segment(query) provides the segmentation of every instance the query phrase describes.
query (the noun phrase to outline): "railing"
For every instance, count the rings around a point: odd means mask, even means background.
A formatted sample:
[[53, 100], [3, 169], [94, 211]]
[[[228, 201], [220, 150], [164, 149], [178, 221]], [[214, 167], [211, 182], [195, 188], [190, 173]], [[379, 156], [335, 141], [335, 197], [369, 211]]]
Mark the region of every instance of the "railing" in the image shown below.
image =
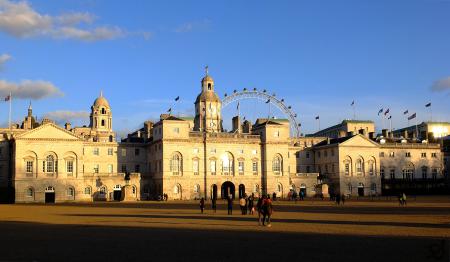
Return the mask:
[[[206, 137], [209, 138], [234, 138], [253, 139], [260, 139], [260, 135], [245, 134], [237, 133], [206, 133]], [[203, 137], [204, 133], [200, 132], [190, 132], [189, 135], [191, 137]]]
[[412, 148], [410, 149], [419, 148], [432, 148], [439, 149], [441, 145], [437, 144], [419, 143], [386, 143], [384, 144], [380, 144], [381, 148], [386, 147], [406, 148]]

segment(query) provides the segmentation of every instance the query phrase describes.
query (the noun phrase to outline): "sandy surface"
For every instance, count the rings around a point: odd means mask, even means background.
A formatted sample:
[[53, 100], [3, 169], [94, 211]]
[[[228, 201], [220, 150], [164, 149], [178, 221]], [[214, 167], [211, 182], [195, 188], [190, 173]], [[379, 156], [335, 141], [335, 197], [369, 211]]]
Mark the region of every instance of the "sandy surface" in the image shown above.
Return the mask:
[[351, 201], [342, 206], [337, 206], [328, 201], [276, 202], [272, 228], [258, 226], [256, 215], [242, 216], [236, 205], [232, 217], [226, 214], [225, 205], [220, 204], [217, 214], [208, 209], [205, 214], [200, 214], [197, 202], [90, 203], [84, 204], [28, 205], [24, 204], [0, 205], [0, 233], [2, 231], [0, 260], [17, 261], [50, 261], [61, 260], [62, 255], [66, 261], [109, 259], [107, 260], [155, 260], [240, 261], [256, 259], [266, 261], [308, 258], [317, 261], [362, 261], [378, 261], [382, 259], [386, 261], [450, 261], [450, 201], [446, 198], [428, 201], [411, 201], [407, 207], [399, 207], [395, 201]]

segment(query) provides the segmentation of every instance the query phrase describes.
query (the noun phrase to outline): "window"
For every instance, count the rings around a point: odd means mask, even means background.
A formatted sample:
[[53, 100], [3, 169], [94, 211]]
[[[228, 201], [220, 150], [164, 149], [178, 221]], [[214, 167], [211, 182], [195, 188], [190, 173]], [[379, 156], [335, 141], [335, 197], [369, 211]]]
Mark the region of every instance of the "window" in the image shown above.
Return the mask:
[[47, 173], [52, 173], [57, 172], [57, 160], [56, 162], [54, 156], [50, 155], [46, 157], [46, 159], [43, 164], [43, 171]]
[[380, 173], [381, 179], [384, 179], [385, 177], [385, 172], [383, 167], [380, 168]]
[[413, 180], [414, 178], [414, 171], [412, 169], [408, 168], [404, 169], [403, 168], [402, 173], [403, 179], [408, 180]]
[[101, 126], [105, 126], [105, 120], [103, 118], [101, 121]]
[[435, 180], [437, 179], [438, 171], [438, 169], [437, 168], [433, 168], [432, 171], [432, 179]]
[[108, 148], [108, 155], [111, 155], [112, 157], [113, 153], [113, 148]]
[[100, 165], [96, 164], [94, 166], [94, 173], [99, 173], [99, 166]]
[[424, 158], [426, 158], [426, 153], [421, 153], [421, 157]]
[[139, 173], [140, 171], [140, 165], [138, 164], [136, 165], [135, 166], [135, 173]]
[[405, 157], [411, 157], [411, 153], [410, 152], [406, 152], [405, 155]]
[[252, 150], [252, 154], [255, 155], [257, 154], [257, 150]]
[[377, 189], [376, 183], [372, 183], [371, 185], [371, 189], [372, 193], [376, 193]]
[[135, 197], [137, 190], [135, 186], [134, 186], [132, 186], [132, 195], [134, 195]]
[[428, 168], [425, 166], [423, 166], [422, 169], [422, 179], [427, 179], [427, 172]]
[[198, 159], [194, 159], [193, 162], [193, 171], [194, 175], [199, 175], [199, 161]]
[[239, 154], [244, 154], [244, 150], [242, 149], [240, 149], [238, 150]]
[[385, 153], [384, 152], [380, 152], [379, 155], [380, 157], [384, 157], [385, 155]]
[[194, 186], [194, 193], [199, 193], [200, 191], [200, 185], [196, 184]]
[[178, 127], [174, 127], [173, 130], [174, 133], [179, 134], [180, 129]]
[[100, 195], [106, 195], [107, 191], [106, 187], [104, 186], [103, 185], [100, 189]]
[[328, 157], [328, 151], [326, 149], [324, 152], [324, 157]]
[[395, 153], [394, 152], [390, 152], [389, 155], [389, 157], [395, 157]]
[[254, 175], [257, 175], [258, 173], [258, 163], [257, 161], [253, 161], [252, 164], [252, 171]]
[[33, 173], [33, 161], [26, 161], [26, 173]]
[[101, 114], [106, 114], [106, 112], [105, 108], [102, 108], [101, 110]]
[[140, 149], [139, 148], [135, 148], [135, 156], [139, 156], [140, 154]]
[[321, 156], [321, 152], [319, 150], [317, 153], [317, 157], [320, 158]]
[[306, 166], [306, 172], [309, 173], [310, 173], [310, 166]]
[[331, 156], [334, 156], [334, 150], [332, 149], [329, 151], [331, 152]]
[[34, 193], [33, 188], [27, 188], [26, 193], [26, 197], [33, 197], [34, 195]]
[[113, 165], [112, 164], [108, 164], [107, 169], [108, 167], [108, 172], [109, 174], [113, 173]]
[[272, 162], [272, 171], [276, 174], [280, 174], [282, 171], [282, 160], [280, 156], [278, 155], [276, 156], [275, 157]]
[[127, 166], [124, 164], [122, 164], [121, 167], [121, 171], [122, 173], [126, 173], [127, 171]]
[[94, 148], [93, 150], [93, 154], [98, 156], [99, 154], [99, 148]]
[[73, 197], [74, 195], [74, 188], [70, 187], [69, 186], [67, 193], [68, 196]]
[[210, 169], [211, 175], [216, 175], [216, 160], [211, 160], [210, 163]]
[[211, 148], [210, 151], [210, 153], [216, 153], [216, 149], [215, 148]]
[[199, 149], [198, 148], [194, 148], [193, 151], [194, 154], [198, 154], [199, 153]]
[[350, 175], [350, 163], [345, 163], [345, 175], [348, 176]]
[[181, 190], [181, 186], [177, 184], [174, 188], [173, 191], [174, 194], [179, 194]]
[[84, 192], [85, 195], [91, 195], [91, 187], [85, 187]]
[[127, 149], [123, 148], [122, 147], [121, 152], [122, 157], [126, 157], [126, 150]]
[[180, 175], [182, 170], [182, 158], [180, 154], [179, 153], [175, 153], [174, 155], [173, 153], [170, 163], [170, 170], [172, 173], [172, 175]]
[[374, 168], [374, 163], [375, 162], [371, 161], [369, 163], [369, 175], [372, 176], [374, 175], [374, 171], [375, 167]]
[[437, 153], [431, 153], [431, 157], [433, 158], [437, 158]]
[[310, 153], [308, 152], [306, 152], [306, 158], [309, 159], [310, 157]]
[[395, 179], [395, 169], [390, 169], [390, 179]]
[[356, 163], [356, 169], [357, 175], [362, 175], [363, 169], [363, 161], [360, 159], [358, 159]]
[[239, 161], [238, 164], [238, 171], [240, 175], [243, 175], [244, 173], [244, 163], [243, 161]]
[[74, 169], [73, 162], [73, 160], [68, 160], [66, 163], [66, 171], [68, 174], [72, 174]]
[[225, 175], [233, 175], [234, 171], [233, 161], [233, 157], [230, 153], [226, 152], [221, 158], [222, 162], [222, 174]]
[[274, 132], [274, 137], [279, 137], [280, 136], [280, 132], [278, 130]]

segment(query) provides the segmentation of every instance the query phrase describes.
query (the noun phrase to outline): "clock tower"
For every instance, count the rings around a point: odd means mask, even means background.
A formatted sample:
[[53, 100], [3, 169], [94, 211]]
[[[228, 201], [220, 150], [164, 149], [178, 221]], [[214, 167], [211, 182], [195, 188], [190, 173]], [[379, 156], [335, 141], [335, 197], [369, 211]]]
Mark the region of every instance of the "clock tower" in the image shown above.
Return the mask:
[[202, 89], [201, 93], [197, 97], [195, 104], [195, 113], [194, 130], [196, 131], [217, 132], [222, 132], [221, 105], [221, 101], [217, 94], [215, 93], [214, 88], [214, 81], [211, 76], [208, 75], [208, 66], [205, 69], [205, 77], [201, 80]]

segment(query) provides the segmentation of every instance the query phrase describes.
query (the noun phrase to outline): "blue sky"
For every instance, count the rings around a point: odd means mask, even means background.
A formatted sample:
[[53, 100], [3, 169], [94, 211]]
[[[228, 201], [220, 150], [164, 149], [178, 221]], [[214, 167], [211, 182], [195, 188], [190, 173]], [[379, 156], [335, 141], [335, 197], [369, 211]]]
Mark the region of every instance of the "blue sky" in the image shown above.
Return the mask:
[[[317, 131], [316, 115], [320, 115], [321, 127], [335, 124], [353, 115], [350, 103], [355, 99], [357, 119], [373, 119], [381, 129], [382, 123], [376, 112], [381, 108], [391, 108], [394, 129], [408, 124], [402, 111], [417, 112], [419, 122], [431, 118], [425, 103], [432, 102], [433, 120], [450, 121], [450, 15], [450, 0], [304, 1], [107, 1], [94, 0], [68, 1], [14, 1], [0, 0], [0, 95], [4, 96], [10, 90], [21, 92], [18, 99], [13, 99], [13, 121], [20, 121], [25, 114], [28, 103], [32, 100], [34, 114], [41, 118], [46, 115], [56, 118], [62, 123], [66, 119], [77, 125], [88, 124], [86, 113], [101, 89], [113, 108], [113, 127], [120, 134], [140, 127], [145, 119], [156, 119], [172, 105], [175, 97], [180, 96], [181, 100], [174, 108], [175, 114], [193, 114], [193, 103], [200, 90], [200, 81], [204, 74], [204, 66], [209, 65], [209, 71], [215, 82], [216, 90], [221, 97], [235, 89], [251, 88], [266, 89], [284, 98], [297, 114], [304, 133]], [[269, 109], [264, 103], [249, 100], [241, 102], [241, 113], [249, 119], [267, 116]], [[0, 125], [6, 125], [8, 117], [8, 104], [1, 102], [0, 107]], [[235, 104], [224, 108], [225, 126], [229, 126], [231, 116], [236, 113]], [[275, 112], [276, 117], [283, 117], [282, 112]]]

